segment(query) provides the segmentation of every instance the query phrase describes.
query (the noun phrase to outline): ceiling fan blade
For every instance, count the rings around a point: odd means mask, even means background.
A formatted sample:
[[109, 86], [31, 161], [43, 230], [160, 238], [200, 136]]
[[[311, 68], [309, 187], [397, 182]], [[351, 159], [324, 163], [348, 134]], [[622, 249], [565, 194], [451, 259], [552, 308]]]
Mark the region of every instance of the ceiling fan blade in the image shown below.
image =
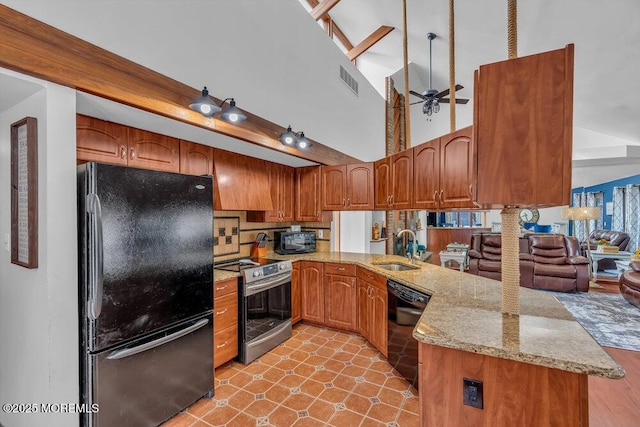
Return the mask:
[[417, 101], [409, 104], [409, 105], [422, 104], [426, 101], [422, 100], [421, 101]]
[[[456, 98], [456, 104], [467, 104], [469, 101], [469, 99], [460, 98]], [[444, 103], [450, 103], [450, 98], [442, 98], [437, 100], [439, 101], [437, 102]]]
[[424, 100], [425, 100], [429, 99], [425, 96], [419, 93], [412, 90], [410, 90], [409, 93], [420, 98]]
[[[443, 91], [436, 94], [436, 98], [441, 98], [445, 96], [448, 96], [450, 92], [450, 89], [445, 89], [447, 90], [443, 90]], [[455, 87], [455, 91], [457, 91], [464, 88], [462, 85], [458, 84]]]

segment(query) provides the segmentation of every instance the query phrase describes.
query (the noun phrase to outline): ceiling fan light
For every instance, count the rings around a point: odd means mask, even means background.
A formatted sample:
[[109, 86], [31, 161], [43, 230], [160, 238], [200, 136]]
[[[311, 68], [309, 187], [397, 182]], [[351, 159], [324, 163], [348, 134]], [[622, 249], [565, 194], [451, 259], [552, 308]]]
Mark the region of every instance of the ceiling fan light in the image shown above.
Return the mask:
[[300, 132], [300, 136], [297, 139], [296, 146], [300, 149], [307, 149], [311, 147], [312, 145], [311, 141], [306, 138], [304, 134], [304, 132]]
[[220, 114], [220, 118], [226, 121], [233, 123], [237, 123], [243, 121], [247, 119], [246, 115], [244, 115], [240, 109], [236, 107], [236, 103], [232, 97], [229, 102], [229, 107]]
[[434, 113], [438, 113], [440, 111], [440, 107], [439, 103], [437, 99], [434, 99], [434, 100], [431, 107], [432, 107], [433, 114]]
[[221, 110], [221, 108], [214, 104], [209, 96], [209, 93], [206, 87], [202, 91], [202, 96], [189, 105], [189, 108], [200, 113], [206, 117], [211, 117]]
[[288, 126], [287, 131], [281, 134], [279, 139], [282, 143], [283, 144], [287, 146], [293, 146], [297, 143], [297, 138], [295, 134], [292, 130], [291, 126]]

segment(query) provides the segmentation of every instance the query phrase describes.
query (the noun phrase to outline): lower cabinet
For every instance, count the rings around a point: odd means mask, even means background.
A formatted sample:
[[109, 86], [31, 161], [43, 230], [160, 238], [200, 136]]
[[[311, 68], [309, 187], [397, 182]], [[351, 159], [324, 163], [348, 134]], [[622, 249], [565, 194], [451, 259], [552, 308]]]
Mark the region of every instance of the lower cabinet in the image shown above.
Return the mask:
[[324, 324], [324, 299], [323, 272], [324, 270], [322, 262], [300, 261], [300, 284], [302, 300], [301, 307], [301, 314], [302, 320], [306, 320], [313, 323], [320, 324]]
[[358, 331], [364, 337], [387, 358], [387, 343], [388, 325], [387, 308], [388, 304], [387, 297], [386, 278], [382, 276], [362, 268], [358, 266], [357, 271]]
[[357, 316], [356, 303], [357, 299], [356, 278], [356, 266], [347, 264], [335, 263], [326, 263], [324, 267], [324, 325], [344, 330], [353, 331], [357, 331]]
[[302, 300], [300, 280], [300, 262], [293, 262], [292, 267], [291, 292], [291, 320], [292, 324], [295, 324], [302, 320], [302, 306], [301, 304]]
[[235, 278], [214, 283], [214, 346], [213, 350], [214, 358], [214, 368], [220, 366], [236, 357], [238, 352], [238, 280]]

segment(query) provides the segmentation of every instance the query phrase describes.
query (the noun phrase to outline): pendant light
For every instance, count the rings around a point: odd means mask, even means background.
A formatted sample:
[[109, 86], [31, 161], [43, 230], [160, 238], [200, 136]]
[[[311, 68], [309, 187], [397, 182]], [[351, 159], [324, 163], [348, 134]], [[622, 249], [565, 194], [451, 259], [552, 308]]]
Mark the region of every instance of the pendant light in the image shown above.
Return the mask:
[[232, 98], [227, 98], [222, 102], [221, 106], [227, 101], [229, 101], [229, 107], [220, 114], [220, 118], [224, 119], [224, 120], [232, 123], [236, 123], [247, 119], [246, 115], [244, 115], [240, 109], [236, 107], [236, 101]]
[[189, 108], [200, 113], [206, 117], [211, 117], [222, 109], [215, 104], [214, 104], [209, 96], [209, 92], [208, 92], [206, 85], [202, 91], [202, 96], [189, 105]]
[[297, 141], [297, 137], [293, 131], [292, 130], [291, 126], [288, 126], [287, 131], [281, 134], [279, 139], [284, 145], [289, 146], [294, 146]]

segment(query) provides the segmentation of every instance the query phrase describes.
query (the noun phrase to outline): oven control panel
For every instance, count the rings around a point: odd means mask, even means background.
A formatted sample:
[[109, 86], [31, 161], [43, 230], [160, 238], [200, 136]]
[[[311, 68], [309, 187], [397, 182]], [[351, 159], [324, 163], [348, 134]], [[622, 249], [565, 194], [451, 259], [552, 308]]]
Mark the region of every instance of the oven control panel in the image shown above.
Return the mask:
[[252, 267], [243, 270], [243, 272], [245, 283], [251, 282], [275, 275], [291, 273], [292, 269], [292, 264], [290, 260], [280, 261], [269, 264]]

